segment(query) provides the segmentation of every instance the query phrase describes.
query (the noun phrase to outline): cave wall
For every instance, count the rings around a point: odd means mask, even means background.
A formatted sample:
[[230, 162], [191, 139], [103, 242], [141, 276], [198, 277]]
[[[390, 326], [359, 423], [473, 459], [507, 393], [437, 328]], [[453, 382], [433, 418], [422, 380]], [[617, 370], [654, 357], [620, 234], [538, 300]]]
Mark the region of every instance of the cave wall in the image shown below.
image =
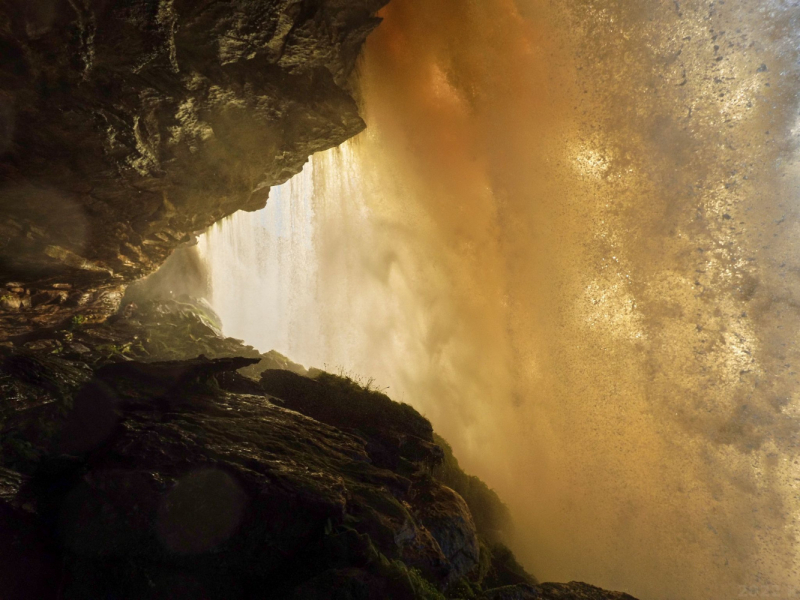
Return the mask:
[[300, 170], [310, 154], [337, 145], [365, 128], [347, 84], [363, 41], [379, 21], [374, 15], [386, 0], [4, 0], [0, 2], [0, 341], [77, 318], [99, 322], [116, 309], [126, 284], [154, 271], [178, 245], [209, 225], [238, 210], [256, 210], [265, 206], [270, 186], [282, 183]]

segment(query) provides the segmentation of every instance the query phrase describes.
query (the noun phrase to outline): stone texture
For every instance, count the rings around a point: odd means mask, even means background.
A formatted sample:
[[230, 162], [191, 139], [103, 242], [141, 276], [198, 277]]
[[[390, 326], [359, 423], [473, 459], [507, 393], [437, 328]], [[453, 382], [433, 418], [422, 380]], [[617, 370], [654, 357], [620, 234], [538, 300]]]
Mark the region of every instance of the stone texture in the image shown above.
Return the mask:
[[454, 582], [466, 576], [478, 565], [480, 556], [478, 535], [469, 508], [463, 498], [455, 492], [432, 479], [423, 478], [416, 481], [410, 502], [417, 520], [428, 530], [439, 546], [450, 568], [448, 576], [450, 582]]
[[373, 15], [386, 0], [36, 0], [3, 0], [0, 9], [0, 287], [0, 336], [5, 338], [64, 321], [77, 313], [99, 322], [118, 307], [125, 284], [156, 269], [178, 244], [231, 212], [263, 208], [270, 187], [297, 173], [311, 153], [337, 145], [365, 127], [346, 85], [362, 42], [378, 21]]
[[[74, 377], [59, 389], [72, 391], [63, 411], [25, 411], [3, 424], [23, 433], [31, 455], [7, 436], [11, 430], [5, 426], [0, 437], [3, 461], [32, 475], [29, 482], [8, 468], [3, 472], [4, 487], [17, 504], [27, 504], [58, 543], [56, 553], [67, 566], [66, 598], [102, 597], [149, 598], [148, 582], [158, 582], [159, 594], [172, 588], [171, 577], [183, 576], [193, 592], [208, 598], [249, 598], [258, 589], [287, 590], [327, 568], [367, 568], [372, 578], [384, 576], [382, 569], [416, 567], [434, 584], [444, 585], [453, 575], [455, 566], [406, 501], [415, 495], [415, 479], [371, 463], [364, 439], [280, 406], [264, 392], [244, 393], [234, 380], [246, 378], [233, 372], [259, 359], [229, 358], [143, 363], [132, 361], [102, 365], [87, 383], [82, 370], [66, 371], [62, 360], [47, 354], [36, 358], [16, 353], [0, 365], [4, 378], [23, 377], [31, 371], [18, 363], [36, 361], [40, 380], [26, 382], [28, 394], [38, 385], [52, 395], [60, 375]], [[447, 515], [439, 510], [436, 535], [442, 531]], [[462, 527], [464, 516], [457, 507], [451, 518]], [[48, 565], [53, 557], [46, 553], [40, 563]], [[426, 488], [440, 485], [427, 480]], [[390, 566], [399, 558], [403, 566]]]
[[356, 433], [368, 441], [367, 450], [371, 459], [377, 464], [387, 468], [403, 470], [407, 466], [421, 462], [432, 466], [438, 464], [443, 457], [442, 451], [433, 441], [433, 431], [430, 423], [408, 405], [395, 403], [384, 394], [373, 390], [365, 390], [348, 379], [335, 377], [321, 372], [313, 380], [288, 370], [267, 369], [261, 373], [260, 384], [265, 391], [283, 400], [286, 407], [309, 415], [316, 419], [344, 430]]

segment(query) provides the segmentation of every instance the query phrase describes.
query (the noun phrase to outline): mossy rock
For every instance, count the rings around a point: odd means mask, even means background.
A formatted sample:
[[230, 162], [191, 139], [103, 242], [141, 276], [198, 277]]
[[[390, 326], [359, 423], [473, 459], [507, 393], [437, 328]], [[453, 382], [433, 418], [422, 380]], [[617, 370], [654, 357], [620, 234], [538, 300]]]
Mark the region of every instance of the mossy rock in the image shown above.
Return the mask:
[[312, 379], [288, 371], [267, 369], [261, 375], [260, 383], [265, 392], [282, 400], [284, 406], [346, 431], [354, 432], [365, 439], [371, 460], [380, 466], [410, 474], [417, 470], [417, 465], [433, 466], [439, 463], [442, 457], [441, 449], [433, 442], [433, 430], [430, 422], [409, 405], [392, 401], [389, 397], [379, 391], [368, 389], [349, 378], [321, 372]]

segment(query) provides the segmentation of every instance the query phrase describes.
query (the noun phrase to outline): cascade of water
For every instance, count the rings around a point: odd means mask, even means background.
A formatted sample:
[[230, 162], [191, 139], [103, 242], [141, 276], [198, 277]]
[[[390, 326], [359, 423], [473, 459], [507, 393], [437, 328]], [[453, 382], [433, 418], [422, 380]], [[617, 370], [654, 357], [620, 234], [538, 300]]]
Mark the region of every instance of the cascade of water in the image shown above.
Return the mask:
[[270, 202], [264, 210], [250, 213], [239, 212], [217, 224], [198, 240], [198, 249], [207, 266], [211, 283], [211, 302], [223, 320], [226, 333], [265, 350], [275, 349], [290, 356], [306, 356], [305, 349], [297, 345], [298, 341], [317, 334], [315, 313], [306, 296], [293, 293], [299, 289], [306, 290], [313, 289], [316, 272], [312, 243], [314, 228], [311, 201], [314, 187], [313, 168], [310, 162], [303, 171], [284, 185], [274, 188]]
[[229, 334], [307, 364], [372, 376], [396, 398], [415, 404], [453, 445], [465, 465], [496, 488], [510, 504], [525, 535], [516, 545], [535, 574], [545, 579], [582, 579], [651, 599], [791, 595], [800, 586], [798, 532], [800, 365], [800, 228], [797, 95], [800, 7], [789, 1], [684, 2], [587, 0], [560, 7], [537, 1], [394, 0], [384, 12], [385, 21], [370, 40], [361, 76], [368, 132], [338, 149], [315, 155], [303, 173], [275, 191], [265, 212], [235, 215], [200, 241], [211, 270], [213, 301]]

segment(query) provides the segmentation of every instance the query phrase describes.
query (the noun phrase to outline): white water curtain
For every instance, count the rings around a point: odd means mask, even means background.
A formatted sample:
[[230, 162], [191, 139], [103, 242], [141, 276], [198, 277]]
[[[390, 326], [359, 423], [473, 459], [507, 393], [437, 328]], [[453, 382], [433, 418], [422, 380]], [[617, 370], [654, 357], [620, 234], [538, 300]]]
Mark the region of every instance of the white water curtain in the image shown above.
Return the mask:
[[800, 165], [798, 154], [799, 4], [789, 0], [664, 1], [650, 0], [510, 1], [395, 0], [369, 43], [361, 75], [368, 131], [340, 148], [315, 155], [302, 173], [274, 191], [264, 212], [235, 214], [201, 238], [201, 250], [210, 268], [213, 299], [228, 334], [305, 364], [374, 379], [393, 396], [417, 406], [452, 444], [463, 465], [493, 486], [512, 507], [520, 533], [512, 545], [541, 580], [582, 580], [650, 599], [728, 600], [738, 597], [790, 597], [800, 588], [800, 527]]

